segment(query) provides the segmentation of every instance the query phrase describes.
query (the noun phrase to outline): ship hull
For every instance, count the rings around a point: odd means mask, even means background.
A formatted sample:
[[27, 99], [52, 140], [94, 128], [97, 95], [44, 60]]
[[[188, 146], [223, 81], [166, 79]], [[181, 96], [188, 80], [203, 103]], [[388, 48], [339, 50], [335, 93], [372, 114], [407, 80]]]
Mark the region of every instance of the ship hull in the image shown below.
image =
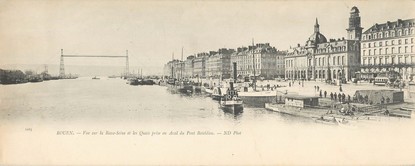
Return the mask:
[[221, 101], [220, 107], [222, 107], [220, 108], [226, 112], [232, 113], [235, 114], [242, 113], [244, 108], [243, 105], [242, 101]]

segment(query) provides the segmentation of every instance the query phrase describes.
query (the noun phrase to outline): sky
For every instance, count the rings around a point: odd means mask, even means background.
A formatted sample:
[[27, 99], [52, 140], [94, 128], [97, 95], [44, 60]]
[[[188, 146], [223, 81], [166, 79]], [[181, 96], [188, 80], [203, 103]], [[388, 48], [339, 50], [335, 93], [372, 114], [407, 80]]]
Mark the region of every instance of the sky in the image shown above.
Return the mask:
[[[303, 44], [312, 33], [315, 19], [318, 18], [321, 33], [325, 35], [327, 39], [345, 37], [347, 28], [350, 9], [355, 5], [359, 8], [363, 29], [367, 29], [374, 24], [401, 19], [415, 18], [415, 1], [334, 1], [238, 1], [125, 1], [69, 0], [65, 1], [51, 0], [32, 0], [28, 1], [18, 0], [12, 1], [0, 0], [0, 66], [15, 64], [28, 64], [41, 65], [46, 64], [59, 65], [60, 59], [60, 49], [64, 49], [64, 54], [101, 55], [124, 55], [128, 49], [130, 66], [143, 69], [143, 73], [160, 74], [165, 63], [172, 59], [172, 53], [176, 59], [181, 59], [181, 49], [183, 48], [184, 58], [195, 53], [213, 51], [223, 48], [234, 48], [250, 45], [254, 38], [255, 43], [268, 43], [280, 50], [286, 50], [298, 43]], [[85, 58], [65, 58], [65, 65], [125, 66], [125, 59]]]

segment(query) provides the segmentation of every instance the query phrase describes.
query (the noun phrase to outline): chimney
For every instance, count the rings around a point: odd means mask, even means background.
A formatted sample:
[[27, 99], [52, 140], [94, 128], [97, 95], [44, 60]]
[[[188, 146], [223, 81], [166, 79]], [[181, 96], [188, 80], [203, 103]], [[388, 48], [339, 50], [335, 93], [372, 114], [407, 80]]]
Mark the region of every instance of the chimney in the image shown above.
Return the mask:
[[237, 63], [235, 62], [233, 62], [233, 75], [234, 81], [236, 84], [237, 76]]

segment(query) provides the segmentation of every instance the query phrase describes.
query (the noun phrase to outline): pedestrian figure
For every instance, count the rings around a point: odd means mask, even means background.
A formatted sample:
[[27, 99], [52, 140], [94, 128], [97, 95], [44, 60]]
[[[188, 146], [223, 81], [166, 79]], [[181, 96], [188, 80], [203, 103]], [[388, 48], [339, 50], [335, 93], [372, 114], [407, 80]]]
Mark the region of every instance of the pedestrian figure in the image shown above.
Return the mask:
[[325, 92], [324, 90], [324, 98], [326, 98], [327, 94], [326, 90]]
[[348, 102], [351, 102], [351, 98], [350, 95], [346, 95], [348, 96]]
[[342, 97], [342, 101], [345, 102], [346, 96], [343, 92]]
[[342, 96], [339, 92], [338, 96], [339, 102], [342, 102]]
[[317, 91], [319, 91], [320, 90], [318, 85], [317, 87]]
[[331, 91], [330, 95], [332, 101], [333, 99], [333, 93]]
[[321, 90], [319, 96], [322, 97], [322, 92]]
[[344, 91], [342, 89], [342, 88], [341, 84], [339, 88], [340, 92]]
[[334, 96], [334, 100], [337, 101], [337, 93], [335, 91]]
[[289, 87], [291, 87], [291, 82], [289, 82]]
[[385, 99], [382, 95], [381, 100], [381, 104], [384, 104]]
[[317, 90], [316, 86], [314, 86], [315, 92]]

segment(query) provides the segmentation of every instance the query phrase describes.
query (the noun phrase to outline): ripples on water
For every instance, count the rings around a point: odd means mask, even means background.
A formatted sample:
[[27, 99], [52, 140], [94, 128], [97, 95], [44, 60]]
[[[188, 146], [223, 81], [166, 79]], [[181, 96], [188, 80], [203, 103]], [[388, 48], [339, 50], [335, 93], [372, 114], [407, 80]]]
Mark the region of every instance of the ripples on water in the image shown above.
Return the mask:
[[[137, 163], [159, 164], [157, 157], [163, 156], [164, 162], [179, 164], [189, 160], [188, 156], [197, 160], [188, 164], [207, 164], [213, 161], [231, 164], [247, 164], [246, 160], [252, 163], [293, 163], [312, 164], [327, 163], [332, 164], [339, 163], [365, 164], [370, 163], [381, 164], [390, 163], [389, 156], [391, 151], [399, 150], [402, 154], [395, 158], [404, 163], [411, 163], [415, 162], [410, 154], [414, 154], [415, 145], [413, 141], [415, 137], [412, 133], [415, 123], [409, 120], [400, 120], [388, 122], [374, 122], [367, 126], [356, 127], [328, 126], [315, 123], [309, 120], [268, 111], [262, 108], [245, 108], [243, 113], [237, 116], [221, 111], [217, 102], [206, 96], [173, 94], [166, 87], [156, 86], [130, 86], [120, 79], [109, 79], [93, 80], [89, 78], [72, 80], [61, 80], [15, 85], [0, 85], [0, 130], [8, 124], [7, 130], [16, 132], [8, 135], [6, 139], [26, 138], [31, 141], [19, 142], [19, 144], [7, 144], [5, 149], [16, 149], [4, 153], [22, 157], [23, 152], [30, 154], [32, 161], [38, 161], [42, 163], [44, 156], [59, 153], [64, 149], [73, 156], [77, 156], [74, 162], [95, 160], [102, 164], [115, 163], [124, 163], [124, 158]], [[214, 132], [233, 131], [242, 131], [242, 136], [160, 137], [102, 137], [91, 139], [76, 137], [56, 137], [56, 130], [111, 130], [184, 131], [210, 131]], [[35, 131], [31, 135], [26, 132], [18, 133], [27, 127], [31, 127]], [[130, 154], [125, 156], [110, 160], [107, 156], [111, 156], [115, 154]], [[104, 147], [112, 150], [96, 154], [96, 149], [102, 149]], [[85, 152], [92, 155], [79, 156], [79, 152]], [[173, 154], [182, 154], [187, 158], [181, 158]], [[55, 156], [57, 160], [68, 160]], [[46, 150], [42, 145], [50, 145]], [[81, 165], [89, 162], [80, 162]], [[20, 161], [19, 157], [14, 161]]]
[[4, 120], [15, 121], [31, 119], [39, 119], [45, 122], [52, 121], [56, 121], [69, 122], [73, 121], [116, 122], [131, 121], [129, 122], [164, 124], [174, 123], [183, 124], [198, 124], [202, 123], [213, 124], [233, 124], [237, 125], [240, 123], [263, 123], [264, 121], [276, 123], [297, 123], [295, 122], [308, 123], [302, 119], [291, 117], [268, 111], [262, 108], [245, 108], [243, 114], [235, 115], [223, 112], [219, 107], [219, 103], [204, 95], [198, 94], [193, 95], [173, 94], [165, 87], [155, 85], [153, 86], [131, 86], [126, 84], [125, 80], [117, 79], [109, 79], [93, 80], [89, 78], [82, 78], [74, 80], [61, 80], [15, 85], [0, 86], [1, 92], [1, 116]]

